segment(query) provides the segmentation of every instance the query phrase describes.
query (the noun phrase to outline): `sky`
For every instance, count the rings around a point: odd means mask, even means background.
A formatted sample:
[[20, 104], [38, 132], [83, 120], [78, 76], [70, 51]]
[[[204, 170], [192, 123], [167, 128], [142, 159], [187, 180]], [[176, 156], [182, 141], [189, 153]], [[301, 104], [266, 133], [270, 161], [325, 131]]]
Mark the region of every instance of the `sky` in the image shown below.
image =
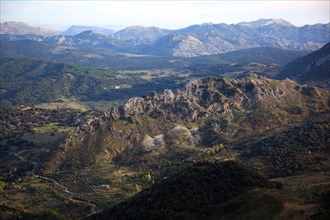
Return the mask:
[[58, 30], [63, 30], [72, 25], [82, 25], [106, 27], [118, 30], [128, 26], [136, 25], [151, 26], [156, 26], [161, 28], [174, 29], [182, 28], [194, 24], [200, 24], [205, 22], [233, 24], [242, 21], [250, 21], [262, 18], [281, 18], [288, 21], [297, 26], [302, 26], [306, 24], [326, 23], [330, 23], [330, 0], [316, 1], [288, 1], [278, 0], [268, 1], [264, 0], [252, 1], [239, 1], [237, 0], [227, 1], [140, 1], [77, 1], [62, 0], [58, 1], [45, 0], [41, 1], [27, 1], [1, 0], [1, 22], [12, 21], [21, 21], [33, 26], [46, 27]]

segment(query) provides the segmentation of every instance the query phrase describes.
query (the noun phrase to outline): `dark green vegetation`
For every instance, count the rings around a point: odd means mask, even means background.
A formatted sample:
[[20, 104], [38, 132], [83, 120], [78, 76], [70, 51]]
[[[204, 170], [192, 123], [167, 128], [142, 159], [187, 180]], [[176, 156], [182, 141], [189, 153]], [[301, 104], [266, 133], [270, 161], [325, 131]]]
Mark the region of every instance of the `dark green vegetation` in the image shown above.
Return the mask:
[[[214, 163], [205, 162], [193, 165], [168, 178], [157, 183], [126, 201], [117, 205], [106, 211], [93, 217], [92, 219], [206, 219], [221, 207], [224, 215], [228, 215], [238, 208], [240, 208], [240, 204], [230, 203], [229, 201], [245, 191], [253, 187], [262, 187], [271, 188], [277, 185], [268, 181], [256, 173], [234, 162]], [[272, 203], [272, 210], [267, 216], [271, 216], [281, 211], [283, 204], [270, 197], [268, 203]], [[257, 218], [262, 216], [252, 216], [250, 217]]]
[[78, 66], [54, 62], [29, 59], [22, 59], [2, 58], [0, 62], [1, 100], [15, 105], [20, 104], [35, 104], [51, 102], [63, 102], [63, 100], [70, 98], [74, 98], [81, 101], [95, 101], [104, 100], [109, 101], [120, 100], [124, 100], [133, 96], [142, 95], [151, 90], [160, 91], [166, 88], [175, 88], [179, 86], [176, 82], [178, 78], [168, 78], [164, 77], [157, 79], [146, 80], [134, 75], [119, 75], [108, 69], [96, 69], [80, 67]]
[[320, 49], [316, 51], [305, 56], [295, 60], [284, 66], [282, 71], [279, 73], [278, 78], [282, 79], [283, 78], [288, 77], [295, 80], [300, 83], [304, 84], [305, 83], [314, 83], [317, 85], [322, 86], [329, 89], [330, 83], [329, 84], [330, 76], [330, 42]]

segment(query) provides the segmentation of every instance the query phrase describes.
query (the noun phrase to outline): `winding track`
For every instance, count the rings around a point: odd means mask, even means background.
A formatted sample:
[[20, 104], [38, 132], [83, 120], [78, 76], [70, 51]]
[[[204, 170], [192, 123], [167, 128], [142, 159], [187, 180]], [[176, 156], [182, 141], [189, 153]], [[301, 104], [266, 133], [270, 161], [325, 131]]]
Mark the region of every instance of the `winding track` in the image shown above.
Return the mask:
[[74, 196], [74, 192], [70, 191], [69, 188], [59, 183], [59, 182], [52, 178], [47, 177], [40, 175], [35, 174], [36, 168], [38, 164], [37, 162], [33, 161], [27, 160], [22, 156], [20, 154], [28, 150], [23, 150], [14, 154], [14, 156], [18, 157], [22, 162], [26, 162], [30, 163], [34, 165], [31, 171], [32, 175], [37, 178], [49, 181], [51, 181], [56, 185], [64, 190], [64, 192], [68, 193], [69, 195], [68, 199], [73, 202], [79, 203], [87, 205], [91, 207], [91, 214], [95, 214], [96, 212], [97, 205], [93, 203], [82, 200], [81, 199], [73, 198]]

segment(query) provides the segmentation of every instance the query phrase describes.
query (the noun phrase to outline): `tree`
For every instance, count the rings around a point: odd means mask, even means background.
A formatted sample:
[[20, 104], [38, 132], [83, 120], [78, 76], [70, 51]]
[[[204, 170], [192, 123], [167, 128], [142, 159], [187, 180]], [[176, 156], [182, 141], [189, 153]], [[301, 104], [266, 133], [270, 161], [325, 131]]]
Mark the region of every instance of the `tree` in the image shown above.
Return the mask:
[[5, 183], [6, 182], [0, 181], [0, 193], [4, 191]]
[[149, 171], [145, 176], [146, 180], [148, 181], [152, 181], [152, 177]]

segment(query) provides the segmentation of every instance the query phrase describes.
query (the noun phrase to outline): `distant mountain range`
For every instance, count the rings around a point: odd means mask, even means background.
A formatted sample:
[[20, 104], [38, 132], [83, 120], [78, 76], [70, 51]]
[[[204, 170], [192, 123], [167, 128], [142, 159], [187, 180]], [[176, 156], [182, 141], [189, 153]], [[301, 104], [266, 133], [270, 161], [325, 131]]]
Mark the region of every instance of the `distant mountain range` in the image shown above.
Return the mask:
[[329, 24], [324, 24], [306, 25], [301, 27], [297, 27], [282, 19], [260, 19], [260, 20], [235, 24], [221, 24], [206, 23], [198, 25], [193, 25], [182, 29], [172, 30], [162, 29], [155, 27], [132, 26], [111, 34], [112, 30], [104, 29], [95, 27], [77, 26], [73, 26], [61, 34], [54, 36], [45, 35], [36, 31], [34, 35], [24, 29], [30, 29], [23, 25], [20, 31], [18, 27], [14, 26], [1, 31], [1, 41], [12, 41], [26, 39], [30, 39], [40, 41], [57, 45], [79, 47], [90, 47], [108, 49], [119, 52], [156, 55], [174, 57], [192, 57], [196, 56], [217, 54], [235, 50], [259, 47], [273, 47], [290, 50], [317, 50], [330, 41], [330, 28]]

